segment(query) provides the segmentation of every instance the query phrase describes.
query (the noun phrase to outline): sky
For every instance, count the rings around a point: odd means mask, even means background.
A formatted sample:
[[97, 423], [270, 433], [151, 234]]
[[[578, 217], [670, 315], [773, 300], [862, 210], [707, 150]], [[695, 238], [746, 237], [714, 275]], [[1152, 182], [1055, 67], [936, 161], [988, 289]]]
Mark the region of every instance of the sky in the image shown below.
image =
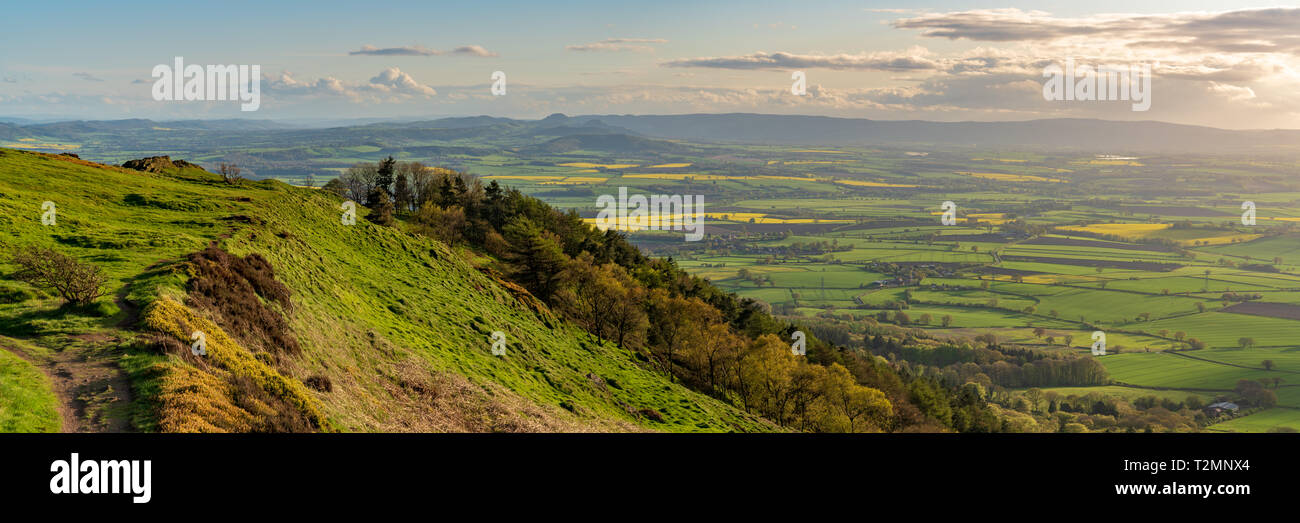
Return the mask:
[[[0, 116], [75, 119], [259, 118], [285, 120], [360, 118], [424, 118], [472, 115], [537, 118], [552, 114], [667, 114], [745, 112], [869, 118], [882, 120], [991, 121], [1068, 117], [1160, 121], [1238, 129], [1300, 128], [1300, 5], [1225, 1], [1047, 1], [1016, 4], [973, 2], [728, 1], [382, 2], [287, 1], [131, 2], [25, 2], [7, 7], [0, 25]], [[191, 65], [260, 65], [261, 104], [257, 111], [243, 112], [235, 101], [156, 101], [152, 69], [177, 57]], [[1077, 64], [1151, 66], [1151, 109], [1135, 112], [1127, 101], [1050, 101], [1043, 97], [1044, 69], [1071, 59]], [[493, 71], [505, 72], [506, 95], [494, 96], [491, 90]], [[804, 95], [791, 94], [793, 72], [806, 75]]]

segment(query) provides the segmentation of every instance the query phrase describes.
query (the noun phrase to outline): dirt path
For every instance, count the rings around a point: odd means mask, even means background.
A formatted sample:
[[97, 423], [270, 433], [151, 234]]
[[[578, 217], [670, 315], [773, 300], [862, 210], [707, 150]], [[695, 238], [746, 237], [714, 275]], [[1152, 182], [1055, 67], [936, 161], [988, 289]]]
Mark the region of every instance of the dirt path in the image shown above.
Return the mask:
[[[84, 347], [68, 347], [45, 357], [35, 357], [18, 348], [6, 346], [2, 347], [30, 362], [45, 373], [50, 379], [53, 391], [58, 398], [63, 432], [130, 432], [129, 409], [131, 399], [129, 382], [109, 350], [96, 350]], [[73, 336], [78, 340], [102, 347], [117, 341], [101, 333]]]

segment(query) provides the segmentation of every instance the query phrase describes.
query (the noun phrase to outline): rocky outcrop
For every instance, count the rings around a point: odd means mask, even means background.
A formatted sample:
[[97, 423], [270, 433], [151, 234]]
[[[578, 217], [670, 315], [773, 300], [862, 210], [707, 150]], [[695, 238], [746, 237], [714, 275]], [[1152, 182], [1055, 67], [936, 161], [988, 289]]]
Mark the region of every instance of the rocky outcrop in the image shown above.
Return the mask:
[[167, 156], [154, 156], [125, 162], [122, 167], [135, 170], [154, 173], [160, 173], [167, 168], [201, 168], [199, 166], [183, 160], [172, 160]]

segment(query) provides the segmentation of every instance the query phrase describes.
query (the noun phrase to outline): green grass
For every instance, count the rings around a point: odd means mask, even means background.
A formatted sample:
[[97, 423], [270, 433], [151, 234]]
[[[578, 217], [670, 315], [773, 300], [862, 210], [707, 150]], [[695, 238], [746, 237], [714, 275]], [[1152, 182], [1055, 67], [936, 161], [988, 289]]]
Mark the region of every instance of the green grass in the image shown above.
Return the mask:
[[1104, 386], [1084, 387], [1063, 387], [1041, 388], [1044, 392], [1053, 391], [1065, 396], [1073, 395], [1082, 396], [1095, 392], [1110, 396], [1121, 397], [1131, 402], [1139, 398], [1152, 396], [1163, 399], [1167, 399], [1179, 402], [1183, 402], [1192, 396], [1196, 397], [1207, 403], [1214, 399], [1214, 394], [1210, 393], [1167, 390], [1153, 390], [1119, 386], [1108, 385]]
[[1208, 426], [1207, 430], [1229, 432], [1265, 432], [1277, 427], [1288, 427], [1293, 429], [1300, 430], [1300, 409], [1276, 407]]
[[60, 432], [61, 420], [57, 409], [58, 401], [45, 374], [31, 364], [6, 350], [0, 349], [0, 433], [13, 432]]
[[1236, 347], [1241, 337], [1252, 337], [1258, 346], [1295, 346], [1298, 342], [1296, 333], [1300, 331], [1300, 321], [1285, 319], [1210, 311], [1203, 313], [1162, 320], [1154, 320], [1148, 323], [1132, 324], [1129, 328], [1140, 329], [1149, 333], [1167, 330], [1172, 333], [1180, 331], [1185, 332], [1188, 338], [1196, 338], [1207, 343], [1211, 347]]
[[1114, 380], [1133, 385], [1181, 389], [1207, 389], [1223, 391], [1231, 391], [1241, 379], [1254, 380], [1267, 377], [1280, 377], [1287, 380], [1291, 375], [1275, 371], [1271, 372], [1237, 367], [1192, 359], [1168, 353], [1155, 352], [1149, 353], [1126, 353], [1102, 356], [1101, 360]]
[[[543, 320], [454, 251], [437, 242], [374, 225], [361, 218], [355, 226], [340, 226], [339, 199], [320, 191], [293, 188], [275, 181], [225, 185], [213, 174], [191, 171], [154, 174], [88, 166], [46, 155], [0, 150], [0, 228], [7, 232], [0, 242], [6, 248], [29, 243], [49, 246], [102, 267], [110, 279], [110, 295], [121, 293], [141, 306], [163, 295], [179, 295], [185, 279], [168, 265], [214, 240], [236, 255], [263, 254], [293, 293], [294, 312], [288, 316], [304, 352], [295, 364], [297, 376], [325, 375], [335, 384], [333, 393], [312, 392], [332, 426], [347, 431], [427, 430], [439, 414], [416, 391], [436, 385], [439, 374], [462, 376], [471, 387], [440, 392], [486, 409], [493, 405], [524, 417], [551, 419], [574, 430], [773, 431], [769, 423], [670, 381], [624, 349], [588, 341], [583, 332], [565, 323]], [[40, 313], [45, 303], [33, 299], [0, 308], [0, 334], [20, 337], [51, 350], [65, 347], [67, 333], [106, 330], [129, 340], [137, 333], [112, 330], [118, 318]], [[139, 406], [148, 404], [158, 385], [147, 380], [139, 362], [123, 362], [133, 373]], [[512, 344], [506, 357], [491, 356], [489, 332], [503, 330]], [[58, 225], [46, 228], [39, 220], [42, 200], [58, 203]], [[629, 410], [658, 409], [664, 422], [632, 414]], [[154, 426], [143, 406], [137, 409], [137, 428]], [[172, 365], [190, 365], [173, 356], [162, 359]]]

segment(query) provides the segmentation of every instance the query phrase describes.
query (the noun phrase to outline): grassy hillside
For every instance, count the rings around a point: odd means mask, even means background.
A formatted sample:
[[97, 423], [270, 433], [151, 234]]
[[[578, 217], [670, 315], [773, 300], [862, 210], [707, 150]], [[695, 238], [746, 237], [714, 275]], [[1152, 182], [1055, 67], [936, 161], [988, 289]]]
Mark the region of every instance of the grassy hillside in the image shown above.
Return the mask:
[[51, 389], [50, 381], [38, 368], [14, 354], [0, 349], [0, 432], [56, 432], [60, 430], [61, 424], [57, 411], [57, 400]]
[[[131, 377], [132, 406], [109, 414], [129, 417], [135, 430], [268, 430], [289, 427], [350, 431], [574, 431], [597, 430], [738, 431], [772, 430], [770, 423], [680, 386], [643, 367], [632, 353], [589, 340], [584, 332], [530, 305], [529, 297], [475, 268], [470, 258], [437, 242], [358, 220], [355, 225], [341, 225], [338, 197], [273, 181], [227, 185], [218, 176], [191, 168], [153, 174], [102, 166], [64, 157], [0, 149], [0, 248], [9, 253], [23, 245], [44, 245], [105, 269], [111, 293], [92, 307], [61, 307], [58, 299], [8, 279], [0, 296], [0, 333], [58, 354], [71, 350], [107, 357]], [[259, 276], [283, 283], [289, 296], [283, 304], [258, 293], [259, 306], [287, 320], [282, 330], [299, 348], [294, 351], [227, 308], [196, 306], [192, 280], [201, 276], [186, 258], [210, 245], [241, 259], [265, 258], [275, 274]], [[190, 331], [205, 332], [208, 356], [189, 355]], [[510, 346], [503, 358], [491, 355], [491, 332], [504, 331]], [[26, 394], [49, 399], [49, 385], [35, 379], [20, 382]], [[40, 224], [44, 201], [56, 202], [57, 225]], [[306, 421], [308, 425], [262, 425], [278, 415]], [[16, 267], [0, 264], [0, 274], [10, 274]]]

